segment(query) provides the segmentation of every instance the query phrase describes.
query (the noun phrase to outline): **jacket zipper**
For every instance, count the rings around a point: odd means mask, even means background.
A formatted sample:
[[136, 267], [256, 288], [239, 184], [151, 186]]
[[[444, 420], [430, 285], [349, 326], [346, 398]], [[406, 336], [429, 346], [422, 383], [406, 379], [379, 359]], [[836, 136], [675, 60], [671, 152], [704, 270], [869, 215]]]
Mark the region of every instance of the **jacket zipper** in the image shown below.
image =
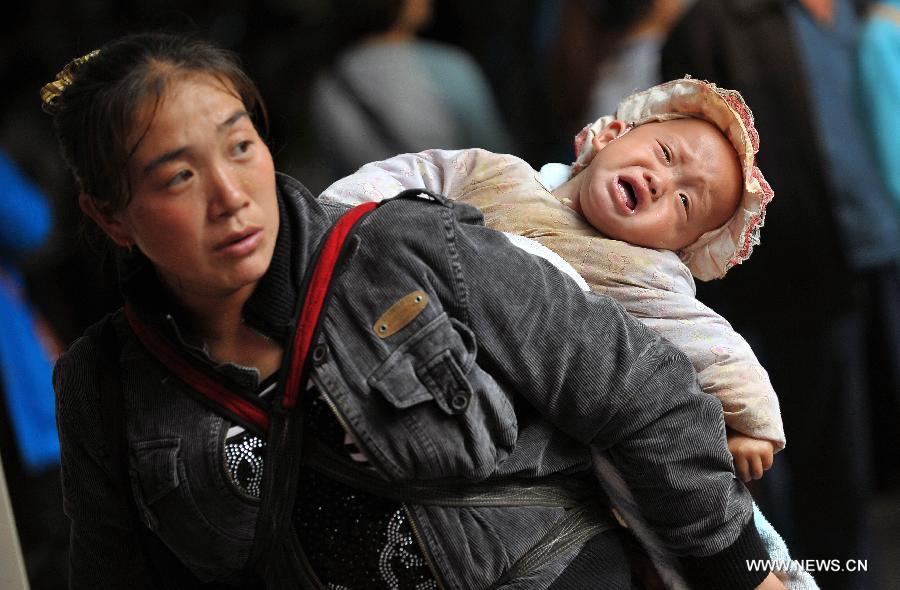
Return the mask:
[[427, 546], [424, 542], [421, 536], [416, 519], [412, 511], [406, 503], [402, 503], [408, 519], [413, 536], [426, 562], [436, 584], [439, 590], [445, 590], [445, 587], [432, 560]]
[[[318, 381], [314, 378], [315, 383], [320, 395], [344, 431], [349, 435], [357, 449], [364, 452], [365, 446], [361, 444], [358, 436], [338, 409], [336, 405]], [[368, 455], [366, 455], [369, 466], [373, 467], [381, 476], [385, 476], [373, 461], [368, 460]]]

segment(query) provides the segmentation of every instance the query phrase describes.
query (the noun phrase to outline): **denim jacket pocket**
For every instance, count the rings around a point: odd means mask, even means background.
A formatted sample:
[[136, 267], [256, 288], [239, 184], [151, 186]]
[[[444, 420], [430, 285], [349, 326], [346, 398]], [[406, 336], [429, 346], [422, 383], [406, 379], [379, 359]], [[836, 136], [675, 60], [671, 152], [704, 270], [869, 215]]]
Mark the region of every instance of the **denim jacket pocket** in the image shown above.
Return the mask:
[[517, 428], [516, 417], [507, 394], [475, 363], [477, 347], [474, 335], [465, 325], [443, 314], [423, 327], [395, 349], [391, 354], [368, 378], [368, 385], [394, 409], [387, 424], [383, 426], [384, 435], [373, 433], [391, 459], [410, 477], [431, 478], [462, 476], [468, 479], [480, 480], [490, 475], [510, 452], [515, 443]]
[[[185, 455], [188, 451], [187, 441], [176, 437], [130, 442], [131, 456], [130, 474], [133, 496], [140, 515], [146, 526], [161, 538], [169, 547], [199, 579], [206, 581], [224, 577], [243, 566], [249, 553], [252, 537], [244, 538], [233, 523], [242, 520], [227, 504], [232, 497], [230, 490], [198, 479], [192, 483], [186, 465], [195, 465], [194, 471], [203, 471]], [[244, 518], [251, 527], [255, 520], [253, 513], [246, 513]], [[195, 494], [203, 494], [202, 504], [196, 500]], [[205, 486], [214, 489], [199, 489]], [[194, 478], [202, 477], [195, 473]]]
[[181, 442], [179, 438], [168, 438], [149, 441], [138, 442], [131, 445], [131, 463], [130, 476], [132, 492], [140, 514], [148, 528], [154, 531], [158, 530], [158, 519], [151, 507], [179, 486], [178, 458]]

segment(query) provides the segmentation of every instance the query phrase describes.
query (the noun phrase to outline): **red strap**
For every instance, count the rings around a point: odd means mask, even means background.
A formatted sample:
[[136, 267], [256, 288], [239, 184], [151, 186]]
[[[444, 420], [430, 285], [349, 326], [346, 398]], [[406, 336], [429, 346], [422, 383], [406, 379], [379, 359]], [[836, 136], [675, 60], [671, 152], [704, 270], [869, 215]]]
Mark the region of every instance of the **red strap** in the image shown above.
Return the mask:
[[152, 355], [195, 391], [210, 401], [256, 427], [262, 432], [266, 432], [269, 424], [269, 417], [265, 411], [224, 386], [197, 368], [190, 362], [170, 343], [149, 327], [140, 322], [131, 307], [126, 304], [125, 309], [127, 319], [137, 337]]
[[[295, 406], [308, 354], [325, 301], [331, 279], [345, 239], [359, 219], [375, 208], [378, 203], [371, 202], [358, 205], [343, 215], [330, 231], [322, 248], [312, 274], [293, 338], [282, 404], [288, 410]], [[126, 304], [125, 309], [127, 319], [138, 338], [152, 355], [196, 392], [214, 405], [249, 424], [256, 426], [260, 432], [265, 433], [269, 425], [269, 417], [263, 409], [215, 380], [188, 361], [174, 345], [139, 320], [130, 306]]]
[[293, 341], [292, 352], [283, 401], [283, 406], [288, 409], [294, 408], [299, 392], [300, 381], [321, 311], [323, 307], [335, 266], [345, 239], [358, 220], [376, 207], [377, 203], [369, 202], [358, 205], [343, 215], [333, 227], [321, 251], [307, 290], [304, 304], [299, 317]]

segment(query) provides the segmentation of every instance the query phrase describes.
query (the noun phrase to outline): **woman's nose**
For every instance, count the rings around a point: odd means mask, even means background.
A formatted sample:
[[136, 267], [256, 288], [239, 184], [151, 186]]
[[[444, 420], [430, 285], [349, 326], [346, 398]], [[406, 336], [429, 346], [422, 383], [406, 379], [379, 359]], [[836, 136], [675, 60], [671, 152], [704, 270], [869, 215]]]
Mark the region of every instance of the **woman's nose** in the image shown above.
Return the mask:
[[232, 214], [247, 204], [248, 198], [234, 172], [229, 170], [227, 166], [221, 166], [213, 170], [210, 189], [210, 215], [213, 219]]

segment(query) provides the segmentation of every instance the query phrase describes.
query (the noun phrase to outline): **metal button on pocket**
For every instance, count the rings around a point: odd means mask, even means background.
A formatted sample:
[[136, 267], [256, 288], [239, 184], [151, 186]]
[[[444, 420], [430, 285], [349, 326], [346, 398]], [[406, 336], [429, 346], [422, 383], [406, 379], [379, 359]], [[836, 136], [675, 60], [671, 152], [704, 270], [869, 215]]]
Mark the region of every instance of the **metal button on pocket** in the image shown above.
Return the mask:
[[469, 403], [470, 397], [468, 393], [464, 391], [458, 391], [451, 396], [450, 403], [451, 406], [455, 411], [460, 412], [466, 409]]
[[312, 359], [315, 365], [319, 365], [323, 364], [327, 360], [328, 356], [328, 348], [327, 344], [318, 344], [313, 350], [312, 355]]

